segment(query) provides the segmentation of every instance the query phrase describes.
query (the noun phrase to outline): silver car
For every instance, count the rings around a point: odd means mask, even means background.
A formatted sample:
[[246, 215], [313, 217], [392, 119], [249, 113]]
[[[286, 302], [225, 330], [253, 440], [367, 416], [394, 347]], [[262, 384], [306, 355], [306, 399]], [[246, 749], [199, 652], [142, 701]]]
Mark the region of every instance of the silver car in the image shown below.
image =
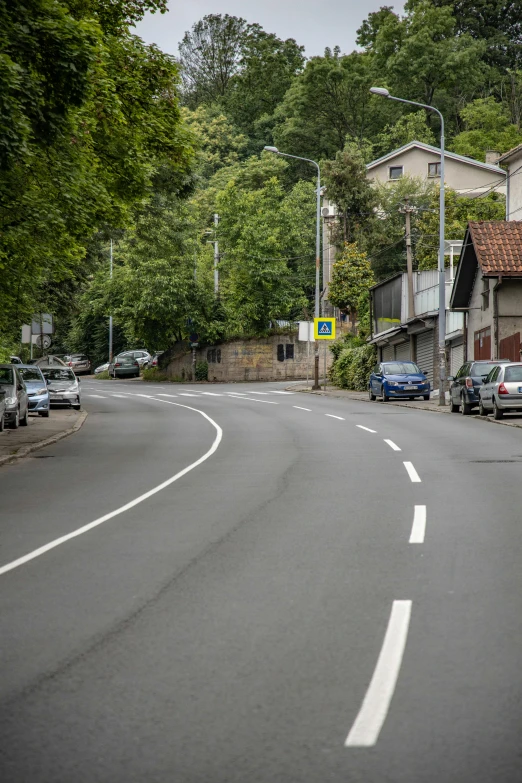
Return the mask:
[[91, 363], [89, 359], [86, 355], [82, 354], [72, 354], [64, 357], [65, 362], [75, 373], [77, 376], [81, 373], [89, 374], [91, 369]]
[[28, 422], [28, 412], [29, 408], [27, 390], [24, 382], [18, 370], [16, 365], [2, 364], [0, 367], [0, 387], [5, 393], [5, 401], [4, 422], [13, 429], [17, 429], [20, 425], [27, 426]]
[[522, 412], [522, 363], [511, 363], [494, 366], [479, 390], [479, 414], [484, 416], [491, 412], [496, 420], [501, 419], [505, 412]]
[[67, 404], [76, 409], [79, 410], [81, 406], [81, 396], [80, 381], [69, 367], [52, 366], [44, 367], [41, 367], [49, 392], [50, 402], [50, 406]]

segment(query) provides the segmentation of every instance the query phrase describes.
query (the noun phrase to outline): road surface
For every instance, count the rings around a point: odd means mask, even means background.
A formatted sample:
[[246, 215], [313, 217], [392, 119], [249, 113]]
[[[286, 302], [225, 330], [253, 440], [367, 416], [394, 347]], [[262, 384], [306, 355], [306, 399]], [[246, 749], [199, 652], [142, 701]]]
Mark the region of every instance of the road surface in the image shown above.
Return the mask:
[[458, 416], [445, 416], [380, 404], [287, 393], [283, 384], [179, 385], [86, 380], [82, 384], [88, 419], [80, 432], [0, 471], [0, 778], [3, 783], [424, 783], [515, 783], [522, 780], [522, 432]]

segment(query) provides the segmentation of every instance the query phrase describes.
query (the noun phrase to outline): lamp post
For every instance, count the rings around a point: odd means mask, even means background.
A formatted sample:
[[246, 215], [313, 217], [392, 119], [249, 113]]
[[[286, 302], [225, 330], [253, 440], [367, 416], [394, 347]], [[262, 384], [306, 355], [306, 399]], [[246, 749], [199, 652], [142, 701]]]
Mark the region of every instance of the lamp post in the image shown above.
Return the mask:
[[[320, 220], [321, 216], [320, 209], [320, 167], [318, 163], [310, 159], [281, 152], [275, 146], [265, 146], [264, 150], [281, 156], [303, 161], [311, 164], [315, 166], [317, 170], [316, 214], [316, 259], [315, 282], [315, 301], [314, 314], [315, 318], [319, 318], [320, 314], [319, 300], [320, 272]], [[319, 344], [316, 340], [315, 345], [314, 380], [314, 384], [312, 388], [317, 391], [320, 387], [319, 382]]]
[[444, 254], [445, 214], [444, 156], [444, 121], [442, 113], [435, 107], [417, 102], [408, 100], [391, 95], [386, 88], [372, 87], [369, 91], [374, 94], [410, 105], [417, 106], [436, 113], [439, 117], [441, 125], [440, 142], [440, 209], [439, 250], [438, 270], [439, 274], [439, 311], [438, 315], [439, 349], [439, 406], [445, 406], [445, 392], [444, 383], [446, 376], [446, 312], [445, 291], [445, 258]]

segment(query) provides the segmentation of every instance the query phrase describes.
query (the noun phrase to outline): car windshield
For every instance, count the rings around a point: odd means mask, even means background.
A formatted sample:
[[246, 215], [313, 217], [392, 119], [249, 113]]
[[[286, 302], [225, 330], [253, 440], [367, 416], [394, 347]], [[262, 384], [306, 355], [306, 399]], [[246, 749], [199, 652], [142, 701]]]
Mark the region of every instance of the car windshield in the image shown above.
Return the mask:
[[415, 363], [411, 362], [396, 362], [392, 363], [386, 363], [384, 366], [384, 373], [388, 375], [392, 375], [421, 374], [421, 371]]
[[29, 368], [23, 367], [18, 370], [24, 381], [29, 382], [33, 382], [33, 381], [42, 383], [43, 381], [41, 373], [37, 369], [33, 368]]
[[13, 370], [10, 368], [0, 368], [0, 384], [11, 385], [13, 384]]
[[493, 362], [491, 363], [476, 363], [471, 366], [469, 374], [472, 377], [484, 377], [488, 375], [494, 367], [498, 366], [498, 364]]
[[507, 382], [511, 381], [522, 382], [522, 365], [518, 365], [506, 368], [505, 373], [505, 381]]
[[67, 381], [71, 382], [76, 380], [76, 376], [72, 370], [65, 368], [42, 368], [42, 371], [45, 378], [51, 381]]
[[116, 357], [115, 362], [123, 364], [127, 364], [135, 362], [134, 361], [133, 357], [128, 355], [125, 355]]

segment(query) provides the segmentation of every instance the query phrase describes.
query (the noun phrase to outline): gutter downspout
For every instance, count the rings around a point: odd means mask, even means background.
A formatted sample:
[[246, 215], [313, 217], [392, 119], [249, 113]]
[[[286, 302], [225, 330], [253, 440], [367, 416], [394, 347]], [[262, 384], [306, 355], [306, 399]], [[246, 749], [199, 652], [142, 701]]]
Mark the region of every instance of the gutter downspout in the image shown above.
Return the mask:
[[493, 300], [494, 322], [494, 334], [495, 354], [494, 358], [498, 360], [500, 358], [499, 353], [499, 324], [498, 301], [498, 289], [502, 286], [503, 279], [502, 275], [499, 275], [497, 281], [497, 282], [493, 288]]

